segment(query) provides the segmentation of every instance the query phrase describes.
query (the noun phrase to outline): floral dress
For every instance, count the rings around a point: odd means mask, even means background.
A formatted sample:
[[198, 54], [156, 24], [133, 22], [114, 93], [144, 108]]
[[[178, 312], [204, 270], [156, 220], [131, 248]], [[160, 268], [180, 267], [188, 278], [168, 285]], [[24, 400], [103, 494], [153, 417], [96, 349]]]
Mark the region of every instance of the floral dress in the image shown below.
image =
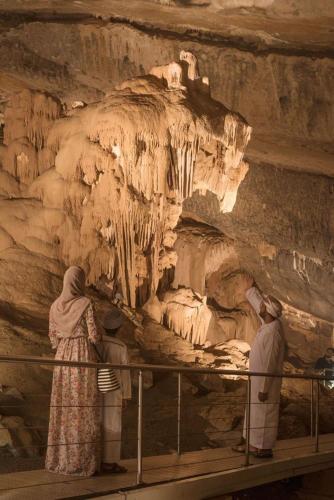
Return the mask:
[[[97, 386], [97, 375], [95, 369], [80, 367], [76, 368], [59, 366], [54, 368], [50, 410], [50, 415], [47, 452], [46, 457], [46, 469], [52, 472], [82, 476], [91, 476], [99, 469], [100, 461], [100, 418], [101, 403]], [[53, 348], [57, 350], [55, 359], [73, 361], [97, 361], [95, 350], [93, 346], [101, 340], [101, 335], [98, 329], [93, 305], [91, 303], [86, 310], [80, 322], [71, 336], [64, 338], [61, 332], [57, 331], [54, 323], [50, 320], [49, 329], [49, 336]]]

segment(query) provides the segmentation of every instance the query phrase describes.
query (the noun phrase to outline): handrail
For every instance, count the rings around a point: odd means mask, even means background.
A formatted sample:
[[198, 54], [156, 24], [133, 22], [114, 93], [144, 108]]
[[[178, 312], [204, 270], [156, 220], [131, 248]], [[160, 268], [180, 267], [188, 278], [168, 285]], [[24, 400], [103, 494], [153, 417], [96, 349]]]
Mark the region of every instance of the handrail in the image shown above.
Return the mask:
[[123, 370], [128, 369], [152, 371], [186, 373], [234, 375], [249, 377], [250, 376], [255, 376], [279, 378], [299, 379], [308, 380], [334, 380], [334, 374], [331, 376], [327, 375], [305, 374], [276, 373], [262, 372], [255, 372], [247, 370], [232, 370], [216, 368], [194, 368], [177, 365], [173, 365], [135, 364], [129, 364], [125, 365], [109, 363], [79, 362], [60, 360], [35, 356], [13, 356], [0, 354], [0, 362], [12, 363], [33, 364], [60, 366], [96, 368], [111, 368]]
[[[250, 440], [252, 404], [251, 385], [253, 376], [270, 377], [311, 380], [311, 437], [315, 435], [315, 452], [319, 452], [319, 389], [320, 381], [329, 380], [334, 380], [334, 372], [329, 377], [325, 371], [325, 375], [307, 374], [275, 373], [256, 372], [245, 370], [232, 370], [216, 368], [196, 368], [177, 365], [131, 364], [123, 365], [111, 363], [79, 362], [61, 360], [36, 356], [17, 356], [0, 354], [0, 363], [13, 363], [58, 366], [92, 368], [96, 369], [103, 368], [114, 368], [122, 370], [138, 370], [138, 419], [137, 424], [138, 428], [137, 437], [137, 485], [143, 484], [143, 470], [142, 466], [143, 444], [143, 371], [173, 372], [178, 374], [177, 414], [177, 454], [181, 455], [181, 416], [182, 374], [186, 373], [205, 374], [230, 375], [244, 376], [247, 380], [246, 421], [245, 419], [246, 433], [245, 456], [244, 466], [250, 466]], [[313, 423], [314, 403], [313, 390], [314, 382], [316, 382], [316, 393], [315, 418]]]

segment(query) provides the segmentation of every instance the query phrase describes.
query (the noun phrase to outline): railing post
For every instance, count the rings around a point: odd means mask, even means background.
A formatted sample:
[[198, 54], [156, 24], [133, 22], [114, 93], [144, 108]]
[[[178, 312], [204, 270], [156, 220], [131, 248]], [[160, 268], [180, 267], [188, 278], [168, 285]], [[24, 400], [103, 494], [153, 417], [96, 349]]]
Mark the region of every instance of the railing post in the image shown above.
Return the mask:
[[182, 376], [181, 372], [178, 372], [178, 396], [177, 417], [177, 454], [180, 455], [181, 453], [181, 402]]
[[245, 457], [245, 466], [249, 466], [250, 437], [250, 424], [251, 402], [251, 377], [252, 376], [248, 375], [247, 384], [247, 393], [246, 414], [246, 423], [245, 421], [246, 429], [246, 438]]
[[310, 434], [311, 438], [313, 437], [314, 423], [313, 424], [314, 412], [314, 382], [312, 378], [311, 381], [311, 397], [310, 401], [311, 405], [310, 414]]
[[142, 370], [139, 370], [138, 387], [138, 424], [137, 447], [137, 484], [141, 484], [143, 482], [142, 477], [142, 445], [143, 415], [143, 383]]
[[316, 405], [315, 424], [315, 452], [318, 452], [319, 450], [319, 380], [317, 380], [316, 389]]

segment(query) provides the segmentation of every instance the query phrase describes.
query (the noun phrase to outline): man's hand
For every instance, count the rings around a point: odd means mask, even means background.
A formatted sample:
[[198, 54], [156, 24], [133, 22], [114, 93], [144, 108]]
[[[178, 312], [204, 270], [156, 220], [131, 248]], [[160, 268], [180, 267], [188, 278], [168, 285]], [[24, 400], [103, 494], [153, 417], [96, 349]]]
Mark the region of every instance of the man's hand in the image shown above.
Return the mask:
[[268, 393], [259, 392], [258, 394], [258, 398], [260, 402], [265, 402], [268, 398]]

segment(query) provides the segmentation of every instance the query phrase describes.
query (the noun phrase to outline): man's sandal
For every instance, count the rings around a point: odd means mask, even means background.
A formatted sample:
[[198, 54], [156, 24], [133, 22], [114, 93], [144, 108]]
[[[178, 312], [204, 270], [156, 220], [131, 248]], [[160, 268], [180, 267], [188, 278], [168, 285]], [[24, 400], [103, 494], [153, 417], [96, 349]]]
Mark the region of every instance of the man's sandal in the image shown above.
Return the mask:
[[232, 451], [239, 453], [245, 453], [246, 451], [245, 445], [243, 444], [239, 445], [236, 445], [232, 447]]
[[103, 466], [103, 470], [105, 470], [107, 472], [114, 474], [122, 473], [126, 473], [127, 471], [128, 470], [124, 467], [116, 463], [114, 464], [104, 464]]
[[[256, 458], [272, 458], [273, 454], [271, 450], [264, 450], [266, 451], [258, 450], [250, 450], [249, 453], [252, 456]], [[232, 451], [243, 454], [246, 453], [246, 449], [244, 445], [237, 445], [232, 447]]]
[[270, 450], [258, 450], [254, 451], [250, 451], [249, 454], [256, 458], [272, 458], [273, 456], [273, 452]]

